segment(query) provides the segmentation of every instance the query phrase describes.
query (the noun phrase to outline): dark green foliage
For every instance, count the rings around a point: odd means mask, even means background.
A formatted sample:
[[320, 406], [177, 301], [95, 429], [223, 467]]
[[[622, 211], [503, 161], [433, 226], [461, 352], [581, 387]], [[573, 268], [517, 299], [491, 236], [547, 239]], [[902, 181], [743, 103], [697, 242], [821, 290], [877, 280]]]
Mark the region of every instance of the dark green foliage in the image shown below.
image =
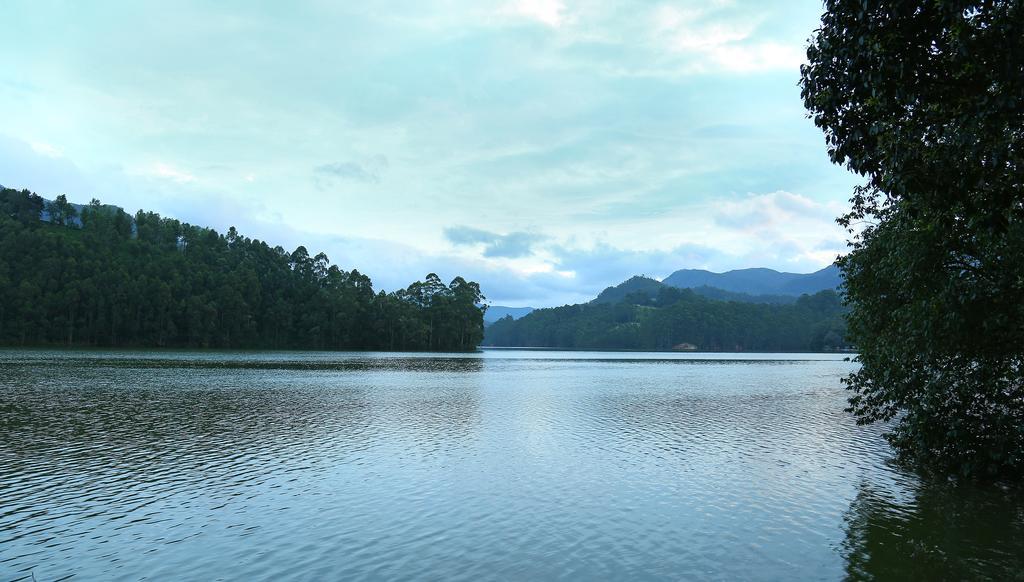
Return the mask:
[[56, 225], [65, 226], [72, 225], [78, 217], [76, 209], [67, 200], [65, 195], [62, 194], [57, 196], [55, 201], [46, 205], [46, 208], [49, 213], [50, 221]]
[[1024, 521], [1020, 517], [1024, 501], [1024, 490], [1017, 488], [997, 488], [969, 482], [943, 479], [908, 480], [906, 484], [893, 489], [867, 479], [857, 486], [857, 492], [843, 518], [846, 537], [837, 548], [845, 560], [846, 580], [911, 580], [924, 581], [947, 580], [974, 580], [1019, 581], [1024, 575]]
[[75, 210], [62, 196], [49, 206], [51, 222], [40, 222], [43, 200], [28, 191], [0, 190], [0, 345], [46, 345], [423, 350], [463, 351], [476, 349], [483, 335], [480, 286], [458, 277], [447, 286], [434, 274], [396, 293], [375, 293], [367, 276], [332, 265], [323, 253], [311, 256], [303, 246], [291, 253], [242, 236], [232, 227], [226, 235], [141, 211], [133, 218], [116, 208], [94, 201], [81, 212], [81, 228], [74, 226]]
[[37, 222], [44, 208], [44, 200], [39, 196], [26, 190], [17, 191], [0, 187], [0, 216], [8, 218], [26, 224], [33, 224]]
[[645, 276], [634, 276], [618, 285], [609, 287], [603, 290], [592, 302], [595, 303], [617, 303], [623, 300], [628, 296], [635, 293], [640, 293], [652, 298], [657, 296], [660, 291], [666, 286], [663, 283]]
[[812, 296], [803, 296], [790, 306], [718, 301], [705, 298], [688, 289], [664, 287], [653, 298], [646, 289], [641, 289], [616, 303], [601, 302], [537, 310], [518, 320], [502, 319], [487, 328], [485, 345], [504, 346], [668, 350], [685, 342], [709, 351], [818, 351], [845, 347], [843, 309], [839, 296], [833, 291], [823, 291]]
[[1024, 474], [1024, 169], [1024, 3], [1015, 0], [899, 2], [828, 0], [822, 22], [808, 50], [809, 64], [802, 69], [803, 98], [817, 125], [824, 130], [832, 160], [867, 178], [854, 193], [851, 212], [840, 220], [854, 235], [850, 253], [841, 260], [850, 312], [849, 337], [859, 348], [861, 369], [848, 378], [851, 408], [861, 422], [896, 420], [890, 438], [900, 456], [931, 469], [985, 477]]

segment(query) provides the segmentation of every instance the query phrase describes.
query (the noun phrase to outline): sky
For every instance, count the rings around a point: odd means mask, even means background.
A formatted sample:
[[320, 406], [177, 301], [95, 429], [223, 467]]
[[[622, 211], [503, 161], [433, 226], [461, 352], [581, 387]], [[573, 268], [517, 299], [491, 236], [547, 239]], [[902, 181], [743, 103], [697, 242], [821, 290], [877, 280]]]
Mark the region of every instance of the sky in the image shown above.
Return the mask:
[[446, 280], [459, 275], [479, 282], [492, 304], [540, 307], [587, 301], [605, 287], [639, 274], [662, 278], [683, 267], [721, 271], [752, 266], [807, 273], [826, 266], [845, 248], [845, 233], [833, 221], [844, 210], [857, 178], [829, 163], [822, 134], [805, 115], [797, 84], [805, 47], [822, 14], [820, 0], [751, 1], [471, 0], [244, 2], [67, 2], [5, 0], [0, 12], [0, 184], [85, 203], [94, 197], [132, 212], [143, 209], [222, 231], [234, 225], [245, 235], [291, 250], [302, 244], [342, 267], [368, 273], [377, 287], [393, 291], [434, 271]]

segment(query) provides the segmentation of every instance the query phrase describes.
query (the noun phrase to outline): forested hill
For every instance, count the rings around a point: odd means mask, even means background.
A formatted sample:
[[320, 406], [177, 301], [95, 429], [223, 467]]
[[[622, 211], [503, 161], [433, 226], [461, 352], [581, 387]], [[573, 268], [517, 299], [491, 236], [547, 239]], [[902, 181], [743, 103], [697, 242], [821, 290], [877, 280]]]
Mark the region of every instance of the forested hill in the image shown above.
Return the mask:
[[141, 211], [133, 217], [116, 208], [95, 201], [79, 210], [62, 196], [51, 204], [26, 190], [1, 189], [0, 194], [0, 345], [40, 345], [417, 350], [465, 351], [475, 349], [483, 337], [483, 311], [476, 306], [484, 299], [477, 284], [458, 277], [446, 285], [434, 274], [395, 293], [374, 292], [370, 278], [356, 270], [347, 271], [331, 264], [323, 253], [311, 256], [303, 246], [292, 252], [241, 235], [232, 227], [226, 234]]
[[641, 281], [636, 283], [637, 291], [615, 302], [598, 302], [537, 310], [518, 320], [502, 319], [487, 328], [484, 345], [495, 346], [664, 350], [677, 349], [696, 349], [706, 351], [813, 351], [832, 350], [846, 347], [844, 311], [839, 295], [831, 290], [800, 297], [792, 304], [784, 305], [715, 300], [704, 297], [691, 290], [662, 286], [652, 298], [646, 284]]
[[[664, 288], [676, 287], [644, 276], [634, 276], [620, 284], [606, 288], [591, 302], [596, 303], [616, 303], [635, 293], [641, 293], [652, 299], [656, 297]], [[728, 291], [720, 288], [705, 286], [689, 287], [696, 294], [712, 299], [753, 303], [788, 304], [795, 303], [799, 296], [779, 294], [760, 294], [754, 295], [746, 293]], [[501, 319], [497, 316], [494, 320]]]

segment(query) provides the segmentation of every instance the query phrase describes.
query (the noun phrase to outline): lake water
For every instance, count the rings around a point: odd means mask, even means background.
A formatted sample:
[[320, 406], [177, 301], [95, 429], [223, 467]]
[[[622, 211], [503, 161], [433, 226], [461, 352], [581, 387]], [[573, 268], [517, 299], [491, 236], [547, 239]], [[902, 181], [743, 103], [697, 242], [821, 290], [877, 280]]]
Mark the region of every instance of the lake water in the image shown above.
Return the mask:
[[531, 580], [668, 579], [1014, 578], [1024, 573], [1024, 498], [1014, 490], [925, 481], [890, 465], [881, 427], [859, 427], [844, 410], [845, 396], [838, 380], [854, 366], [833, 355], [733, 355], [494, 351], [465, 355], [394, 354], [41, 351], [0, 350], [0, 579], [223, 579], [227, 580], [342, 579]]

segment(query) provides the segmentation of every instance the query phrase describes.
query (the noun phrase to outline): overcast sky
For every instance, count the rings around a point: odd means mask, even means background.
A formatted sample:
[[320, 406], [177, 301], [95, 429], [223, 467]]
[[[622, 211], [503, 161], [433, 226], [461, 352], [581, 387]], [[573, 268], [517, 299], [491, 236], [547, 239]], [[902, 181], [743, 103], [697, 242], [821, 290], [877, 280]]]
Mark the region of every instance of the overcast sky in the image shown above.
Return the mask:
[[300, 244], [371, 276], [377, 286], [392, 290], [434, 271], [447, 280], [459, 274], [478, 281], [494, 304], [545, 306], [582, 301], [636, 273], [662, 278], [679, 268], [728, 269], [759, 266], [806, 273], [826, 266], [844, 247], [844, 234], [832, 221], [844, 208], [856, 178], [829, 163], [821, 134], [805, 116], [797, 85], [804, 48], [821, 15], [821, 0], [666, 2], [560, 0], [359, 2], [61, 2], [5, 0], [0, 8], [0, 184], [85, 203], [93, 196], [132, 211], [142, 208], [223, 231], [233, 224], [244, 234], [292, 249]]

